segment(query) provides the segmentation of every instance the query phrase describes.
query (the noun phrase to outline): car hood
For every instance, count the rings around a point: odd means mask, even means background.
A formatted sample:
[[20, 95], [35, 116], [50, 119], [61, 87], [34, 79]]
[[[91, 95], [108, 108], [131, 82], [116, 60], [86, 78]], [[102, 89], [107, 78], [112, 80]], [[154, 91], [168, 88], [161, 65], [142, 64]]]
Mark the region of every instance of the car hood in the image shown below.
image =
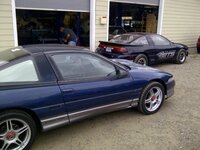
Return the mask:
[[188, 46], [180, 43], [173, 43], [175, 44], [180, 48], [182, 48], [186, 50], [188, 50]]
[[147, 79], [156, 78], [162, 78], [164, 76], [166, 77], [166, 81], [167, 80], [172, 77], [173, 77], [173, 75], [167, 72], [159, 70], [160, 69], [156, 69], [151, 67], [138, 64], [135, 63], [129, 60], [121, 59], [113, 59], [111, 60], [120, 64], [129, 68], [131, 70], [129, 71], [133, 76], [137, 76], [137, 78], [143, 78], [143, 77]]

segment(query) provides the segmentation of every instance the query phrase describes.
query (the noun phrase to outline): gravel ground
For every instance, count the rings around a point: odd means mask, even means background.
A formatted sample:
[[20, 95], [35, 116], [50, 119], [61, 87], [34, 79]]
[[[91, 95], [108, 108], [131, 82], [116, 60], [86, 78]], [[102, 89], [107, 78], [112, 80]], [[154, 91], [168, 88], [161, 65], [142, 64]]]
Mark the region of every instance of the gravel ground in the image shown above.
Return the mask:
[[162, 70], [167, 71], [173, 74], [176, 81], [175, 94], [174, 96], [165, 101], [163, 106], [158, 113], [148, 116], [143, 115], [135, 110], [130, 109], [106, 114], [85, 120], [64, 127], [40, 134], [33, 145], [32, 150], [175, 150], [179, 149], [188, 150], [196, 150], [200, 149], [200, 76], [200, 55], [193, 53], [188, 58], [184, 65], [166, 64], [152, 66]]

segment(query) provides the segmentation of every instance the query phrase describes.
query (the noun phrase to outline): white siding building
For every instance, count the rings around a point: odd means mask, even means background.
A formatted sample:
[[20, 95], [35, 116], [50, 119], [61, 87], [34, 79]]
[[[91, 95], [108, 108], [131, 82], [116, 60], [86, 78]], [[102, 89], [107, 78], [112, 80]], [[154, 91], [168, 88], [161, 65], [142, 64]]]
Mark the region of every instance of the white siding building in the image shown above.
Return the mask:
[[161, 33], [173, 41], [183, 43], [189, 46], [190, 47], [194, 47], [196, 44], [197, 40], [200, 35], [200, 0], [189, 0], [191, 1], [185, 0], [165, 0], [164, 5], [163, 16], [163, 20], [162, 24], [163, 24]]
[[[177, 1], [171, 0], [85, 0], [87, 3], [87, 5], [84, 4], [84, 8], [76, 8], [89, 12], [90, 16], [90, 49], [94, 51], [98, 45], [98, 41], [103, 40], [108, 40], [109, 20], [110, 14], [110, 4], [113, 2], [131, 4], [144, 5], [155, 6], [158, 8], [157, 25], [157, 33], [161, 34], [173, 41], [183, 43], [191, 47], [195, 47], [196, 41], [200, 33], [200, 10], [199, 8], [200, 4], [200, 0], [175, 0]], [[31, 6], [31, 1], [36, 1], [32, 0], [27, 1], [19, 0], [1, 0], [0, 3], [0, 50], [1, 50], [18, 45], [17, 26], [16, 11], [18, 8], [23, 9], [32, 9], [36, 10], [39, 9], [41, 10], [43, 8], [37, 8], [37, 3], [34, 3], [33, 9]], [[47, 4], [42, 0], [42, 6], [45, 7], [44, 10], [49, 11], [53, 10], [56, 11], [72, 11], [74, 10], [69, 10], [63, 6], [63, 0], [59, 0], [55, 2], [59, 5], [59, 1], [62, 1], [62, 9], [59, 9], [60, 6]], [[71, 9], [72, 8], [77, 9], [75, 8], [81, 6], [80, 4], [76, 5], [72, 5]], [[76, 0], [76, 2], [81, 1], [82, 0]], [[116, 12], [111, 12], [112, 13]]]

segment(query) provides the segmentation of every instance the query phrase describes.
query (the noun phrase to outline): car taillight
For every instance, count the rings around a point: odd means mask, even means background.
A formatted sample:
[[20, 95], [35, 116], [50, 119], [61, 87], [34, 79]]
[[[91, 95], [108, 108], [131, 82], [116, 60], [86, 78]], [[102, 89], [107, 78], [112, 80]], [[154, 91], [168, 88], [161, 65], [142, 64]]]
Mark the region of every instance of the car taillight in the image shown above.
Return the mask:
[[100, 43], [98, 46], [100, 48], [105, 48], [105, 45]]
[[113, 51], [112, 49], [113, 52], [122, 53], [128, 52], [128, 50], [126, 48], [122, 47], [113, 47]]

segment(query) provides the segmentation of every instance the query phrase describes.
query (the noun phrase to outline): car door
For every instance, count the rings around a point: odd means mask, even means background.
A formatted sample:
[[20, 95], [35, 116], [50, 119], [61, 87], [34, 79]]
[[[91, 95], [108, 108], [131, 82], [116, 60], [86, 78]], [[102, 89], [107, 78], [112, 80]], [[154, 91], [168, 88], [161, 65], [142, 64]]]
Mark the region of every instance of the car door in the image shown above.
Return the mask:
[[133, 80], [124, 69], [120, 68], [120, 72], [125, 75], [117, 78], [115, 65], [99, 56], [90, 53], [80, 52], [64, 52], [66, 53], [53, 54], [52, 53], [50, 57], [59, 78], [59, 85], [62, 92], [65, 103], [66, 110], [68, 111], [70, 122], [96, 114], [123, 108], [130, 106], [133, 99], [134, 99], [135, 95]]
[[151, 56], [153, 56], [155, 60], [156, 62], [156, 60], [160, 61], [164, 61], [168, 59], [170, 59], [174, 57], [176, 51], [176, 47], [167, 39], [164, 37], [160, 35], [153, 34], [149, 36], [149, 39], [152, 41], [153, 45], [153, 50], [151, 54]]

